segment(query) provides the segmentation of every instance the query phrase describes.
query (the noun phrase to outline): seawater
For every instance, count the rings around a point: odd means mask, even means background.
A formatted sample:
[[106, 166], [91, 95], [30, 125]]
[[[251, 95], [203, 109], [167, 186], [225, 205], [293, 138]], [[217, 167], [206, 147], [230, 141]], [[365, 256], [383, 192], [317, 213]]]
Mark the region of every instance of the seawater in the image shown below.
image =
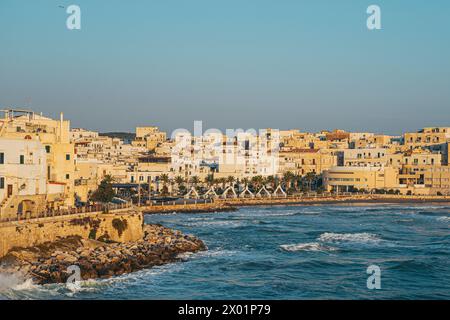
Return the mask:
[[[181, 262], [175, 263], [105, 280], [94, 280], [83, 282], [79, 290], [72, 292], [63, 285], [51, 285], [39, 286], [0, 274], [0, 299], [7, 299], [450, 299], [450, 207], [435, 205], [374, 205], [354, 206], [337, 206], [259, 207], [242, 208], [238, 211], [225, 213], [149, 215], [145, 218], [146, 223], [158, 223], [199, 237], [208, 245], [209, 251], [192, 254], [183, 254]], [[371, 290], [367, 289], [367, 267], [375, 264], [381, 268], [381, 290]]]

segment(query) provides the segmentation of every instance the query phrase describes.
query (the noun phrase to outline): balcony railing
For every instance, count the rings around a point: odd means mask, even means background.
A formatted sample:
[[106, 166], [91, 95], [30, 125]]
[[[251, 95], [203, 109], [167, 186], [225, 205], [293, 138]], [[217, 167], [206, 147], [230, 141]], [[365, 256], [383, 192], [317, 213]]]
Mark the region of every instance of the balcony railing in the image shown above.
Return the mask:
[[58, 217], [64, 216], [77, 215], [87, 213], [97, 213], [108, 212], [130, 208], [132, 207], [132, 203], [125, 203], [123, 204], [113, 204], [103, 205], [99, 204], [87, 206], [66, 209], [52, 210], [33, 215], [28, 214], [18, 215], [14, 217], [9, 217], [0, 219], [0, 223], [9, 222], [13, 222], [30, 221], [43, 218]]

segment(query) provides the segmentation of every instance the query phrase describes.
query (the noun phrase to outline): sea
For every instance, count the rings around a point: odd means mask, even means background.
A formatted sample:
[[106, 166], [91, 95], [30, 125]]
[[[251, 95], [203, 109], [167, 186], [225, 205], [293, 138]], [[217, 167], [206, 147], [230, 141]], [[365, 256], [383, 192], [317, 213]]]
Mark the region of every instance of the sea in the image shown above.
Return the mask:
[[63, 284], [37, 285], [14, 276], [0, 275], [0, 299], [226, 299], [424, 299], [450, 299], [450, 206], [438, 205], [376, 204], [370, 205], [327, 205], [305, 206], [250, 207], [240, 208], [237, 212], [191, 214], [181, 213], [147, 215], [144, 222], [151, 224], [157, 223], [198, 237], [204, 241], [208, 248], [205, 252], [180, 255], [179, 262], [140, 271], [110, 279], [83, 281], [79, 287], [68, 287]]

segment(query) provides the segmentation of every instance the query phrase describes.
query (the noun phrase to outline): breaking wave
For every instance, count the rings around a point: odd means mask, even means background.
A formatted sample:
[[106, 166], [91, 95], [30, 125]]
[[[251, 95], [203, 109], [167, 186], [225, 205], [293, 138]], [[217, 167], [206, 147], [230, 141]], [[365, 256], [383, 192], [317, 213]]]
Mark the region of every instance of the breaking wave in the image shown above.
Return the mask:
[[23, 290], [30, 289], [34, 287], [34, 285], [31, 279], [24, 279], [21, 275], [17, 274], [4, 273], [0, 273], [0, 292], [2, 292], [10, 290]]
[[339, 250], [336, 248], [328, 246], [316, 242], [312, 243], [292, 244], [290, 244], [280, 245], [280, 248], [286, 251], [294, 252], [297, 251], [322, 252], [326, 252]]
[[364, 243], [373, 242], [378, 242], [382, 240], [376, 235], [369, 233], [330, 233], [326, 232], [328, 233], [324, 233], [319, 236], [318, 240], [322, 242], [360, 242]]

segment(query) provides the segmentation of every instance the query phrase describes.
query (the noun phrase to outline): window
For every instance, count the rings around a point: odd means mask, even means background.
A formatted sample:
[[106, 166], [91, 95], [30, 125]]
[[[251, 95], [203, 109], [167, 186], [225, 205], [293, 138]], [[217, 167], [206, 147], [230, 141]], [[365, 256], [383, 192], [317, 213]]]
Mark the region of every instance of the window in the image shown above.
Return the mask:
[[0, 189], [4, 189], [5, 182], [5, 178], [4, 177], [0, 177]]
[[47, 146], [45, 146], [46, 153], [50, 153], [51, 152], [51, 148], [48, 144]]
[[70, 154], [66, 154], [66, 160], [70, 160]]
[[20, 155], [20, 164], [24, 164], [25, 160], [24, 162], [24, 155]]
[[70, 179], [70, 175], [68, 174], [66, 174], [66, 178], [67, 180]]
[[2, 151], [0, 154], [0, 164], [4, 164], [4, 154]]

